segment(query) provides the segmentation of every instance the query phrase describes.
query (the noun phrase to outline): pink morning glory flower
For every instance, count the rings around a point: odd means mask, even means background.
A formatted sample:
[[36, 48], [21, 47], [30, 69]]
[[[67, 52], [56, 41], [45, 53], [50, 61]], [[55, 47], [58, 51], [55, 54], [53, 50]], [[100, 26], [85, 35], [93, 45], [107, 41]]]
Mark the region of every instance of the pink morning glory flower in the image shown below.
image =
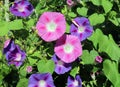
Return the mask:
[[102, 63], [103, 60], [101, 56], [96, 56], [95, 61], [95, 62], [100, 63]]
[[89, 20], [87, 18], [83, 17], [79, 17], [75, 18], [72, 22], [73, 22], [71, 25], [70, 29], [70, 33], [73, 35], [78, 36], [81, 41], [85, 40], [87, 37], [91, 36], [92, 32], [93, 32], [93, 28], [90, 24]]
[[82, 81], [79, 75], [75, 75], [77, 76], [74, 78], [70, 76], [68, 78], [67, 83], [67, 87], [82, 87]]
[[39, 73], [35, 74], [32, 74], [29, 79], [28, 87], [55, 87], [53, 81], [52, 75], [49, 73], [44, 73], [40, 74]]
[[60, 59], [66, 63], [70, 63], [74, 61], [80, 56], [82, 55], [82, 46], [80, 41], [79, 38], [73, 35], [64, 35], [56, 41], [56, 44], [54, 49], [55, 53]]
[[72, 64], [70, 63], [66, 63], [61, 60], [54, 54], [52, 58], [53, 62], [54, 60], [55, 66], [55, 72], [58, 74], [63, 74], [71, 70], [72, 66]]
[[29, 16], [33, 11], [33, 7], [31, 3], [29, 2], [27, 1], [29, 0], [15, 0], [14, 3], [10, 8], [10, 12], [16, 16], [25, 17]]
[[38, 32], [38, 35], [44, 40], [48, 42], [54, 41], [61, 37], [65, 32], [66, 27], [66, 23], [64, 15], [58, 12], [44, 12], [40, 17], [36, 25], [36, 28]]

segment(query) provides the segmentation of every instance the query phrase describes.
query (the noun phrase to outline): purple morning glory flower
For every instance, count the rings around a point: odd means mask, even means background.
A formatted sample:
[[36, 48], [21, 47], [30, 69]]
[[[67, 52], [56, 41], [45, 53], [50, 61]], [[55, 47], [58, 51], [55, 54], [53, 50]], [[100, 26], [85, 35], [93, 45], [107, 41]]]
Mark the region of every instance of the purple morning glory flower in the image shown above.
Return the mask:
[[24, 51], [23, 52], [17, 44], [15, 48], [13, 51], [8, 51], [6, 54], [6, 58], [8, 62], [9, 65], [12, 64], [16, 66], [17, 67], [21, 66], [26, 57], [26, 55]]
[[25, 17], [29, 16], [33, 11], [33, 7], [31, 3], [30, 3], [26, 0], [15, 0], [14, 4], [10, 7], [10, 12], [16, 16]]
[[49, 73], [44, 73], [40, 74], [32, 74], [29, 79], [28, 87], [55, 87], [53, 81], [52, 75]]
[[56, 66], [55, 67], [55, 72], [58, 74], [63, 74], [69, 71], [69, 69], [70, 71], [72, 67], [71, 63], [66, 63], [61, 60], [54, 54], [52, 58], [52, 59], [54, 62]]
[[68, 78], [67, 83], [67, 87], [82, 87], [82, 81], [79, 75], [75, 75], [77, 76], [74, 78], [70, 76]]
[[89, 20], [87, 18], [83, 17], [79, 17], [75, 18], [72, 22], [73, 22], [71, 25], [70, 29], [70, 33], [73, 35], [78, 36], [81, 41], [85, 40], [87, 37], [91, 36], [92, 32], [93, 32], [93, 28], [90, 24]]
[[6, 57], [6, 61], [7, 60], [9, 65], [13, 64], [14, 65], [17, 67], [21, 66], [26, 57], [26, 56], [25, 52], [21, 50], [19, 46], [15, 44], [13, 40], [7, 40], [7, 42], [6, 40], [4, 44], [3, 55], [4, 53]]
[[96, 56], [95, 61], [95, 62], [100, 63], [102, 63], [103, 60], [101, 56]]
[[13, 40], [12, 39], [10, 40], [11, 39], [7, 40], [4, 42], [4, 45], [3, 54], [5, 54], [9, 51], [11, 51], [15, 49], [15, 45]]

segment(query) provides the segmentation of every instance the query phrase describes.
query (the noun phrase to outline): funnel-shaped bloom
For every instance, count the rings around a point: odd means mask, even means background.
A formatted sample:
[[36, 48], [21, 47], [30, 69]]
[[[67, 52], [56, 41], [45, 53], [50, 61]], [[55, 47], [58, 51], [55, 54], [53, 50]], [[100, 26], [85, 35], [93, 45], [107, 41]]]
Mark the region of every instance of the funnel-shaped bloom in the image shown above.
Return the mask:
[[16, 16], [25, 17], [29, 16], [33, 11], [33, 8], [32, 4], [27, 1], [29, 0], [15, 0], [14, 4], [10, 7], [10, 12]]
[[38, 35], [44, 40], [48, 42], [57, 40], [59, 38], [65, 33], [66, 26], [66, 22], [63, 14], [56, 12], [44, 12], [40, 17], [36, 25], [36, 28], [38, 32]]
[[9, 65], [13, 64], [14, 65], [17, 67], [21, 66], [26, 57], [26, 55], [24, 51], [23, 52], [17, 44], [16, 46], [13, 40], [8, 40], [6, 41], [5, 42], [3, 52], [4, 55], [5, 53], [6, 59], [7, 60]]
[[32, 74], [29, 79], [28, 87], [55, 87], [53, 82], [53, 78], [52, 78], [51, 74], [47, 73], [42, 73], [44, 74]]
[[77, 76], [74, 78], [70, 76], [68, 78], [67, 83], [67, 87], [82, 87], [82, 81], [79, 75], [75, 75]]
[[12, 64], [16, 66], [17, 67], [21, 66], [26, 57], [26, 55], [24, 51], [23, 52], [17, 44], [15, 48], [13, 51], [10, 51], [6, 53], [6, 58], [8, 62], [9, 65]]
[[60, 59], [66, 63], [70, 63], [76, 60], [82, 53], [82, 46], [80, 41], [79, 38], [73, 35], [63, 35], [61, 38], [56, 41], [56, 44], [54, 49], [55, 53]]
[[93, 28], [90, 24], [88, 19], [84, 17], [79, 17], [75, 18], [72, 22], [74, 23], [72, 25], [71, 23], [70, 32], [71, 34], [77, 36], [78, 36], [81, 41], [85, 40], [87, 37], [91, 36], [92, 32], [93, 32]]
[[61, 60], [54, 54], [52, 58], [52, 59], [55, 63], [55, 72], [58, 74], [63, 74], [71, 70], [72, 66], [72, 64], [70, 63], [66, 63]]

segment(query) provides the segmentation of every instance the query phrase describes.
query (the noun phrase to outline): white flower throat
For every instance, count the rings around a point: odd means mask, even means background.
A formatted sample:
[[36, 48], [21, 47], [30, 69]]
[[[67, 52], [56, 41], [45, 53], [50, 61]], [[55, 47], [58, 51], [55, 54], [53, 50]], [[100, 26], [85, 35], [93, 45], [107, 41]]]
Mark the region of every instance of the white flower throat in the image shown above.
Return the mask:
[[51, 32], [54, 32], [56, 30], [57, 26], [57, 25], [54, 21], [50, 21], [50, 22], [46, 24], [47, 30]]
[[77, 26], [78, 30], [78, 33], [80, 33], [84, 32], [85, 28], [81, 25], [77, 25], [79, 24], [75, 21], [73, 19], [72, 21], [75, 26]]
[[73, 50], [73, 46], [70, 44], [68, 43], [64, 45], [64, 49], [65, 53], [71, 53]]

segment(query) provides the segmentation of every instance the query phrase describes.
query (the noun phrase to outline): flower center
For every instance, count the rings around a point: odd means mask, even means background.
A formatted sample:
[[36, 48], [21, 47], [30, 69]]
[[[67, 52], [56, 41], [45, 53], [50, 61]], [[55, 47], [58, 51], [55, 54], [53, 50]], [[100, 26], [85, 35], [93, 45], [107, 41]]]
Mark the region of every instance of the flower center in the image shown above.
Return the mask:
[[84, 27], [80, 26], [78, 28], [78, 33], [80, 33], [84, 32], [85, 28], [84, 30]]
[[60, 59], [58, 62], [58, 66], [59, 64], [60, 66], [64, 64]]
[[77, 80], [76, 79], [73, 83], [74, 86], [77, 87], [79, 85]]
[[46, 87], [46, 82], [44, 80], [40, 80], [38, 86], [39, 87]]
[[65, 53], [71, 53], [73, 50], [73, 46], [72, 45], [67, 43], [66, 45], [65, 43], [64, 49]]
[[15, 61], [20, 61], [21, 59], [21, 55], [22, 54], [18, 53], [17, 52]]
[[54, 32], [55, 31], [57, 26], [55, 22], [53, 21], [52, 21], [48, 23], [47, 23], [46, 27], [47, 25], [47, 30], [51, 32]]
[[18, 9], [19, 12], [24, 12], [25, 8], [24, 6], [18, 5], [17, 9]]

